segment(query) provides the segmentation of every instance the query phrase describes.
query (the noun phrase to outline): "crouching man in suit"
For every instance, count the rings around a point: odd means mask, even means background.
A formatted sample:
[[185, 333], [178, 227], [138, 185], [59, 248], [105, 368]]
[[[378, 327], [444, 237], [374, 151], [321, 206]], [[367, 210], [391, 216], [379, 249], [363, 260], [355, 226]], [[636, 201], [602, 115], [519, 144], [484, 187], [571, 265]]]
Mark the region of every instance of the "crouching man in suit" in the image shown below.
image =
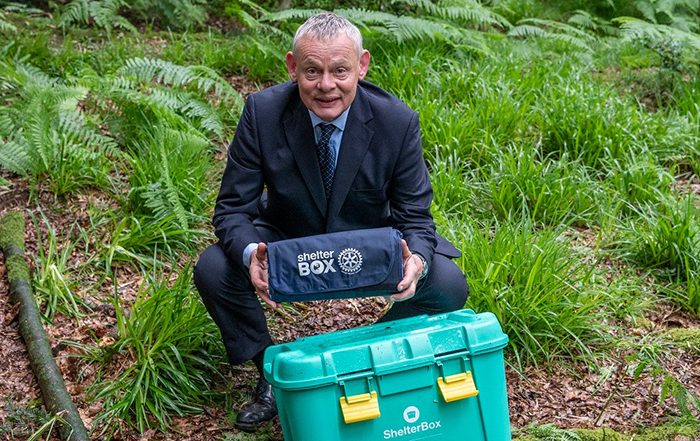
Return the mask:
[[331, 13], [322, 13], [308, 19], [295, 34], [292, 51], [286, 54], [286, 64], [291, 81], [266, 89], [249, 96], [230, 147], [213, 220], [218, 241], [203, 252], [195, 268], [195, 284], [211, 316], [220, 329], [230, 362], [237, 365], [252, 359], [260, 374], [253, 399], [239, 411], [236, 426], [241, 430], [254, 431], [258, 425], [276, 416], [276, 407], [271, 387], [262, 376], [263, 352], [272, 343], [260, 299], [272, 307], [278, 307], [268, 296], [266, 242], [345, 230], [392, 226], [403, 233], [403, 261], [404, 277], [397, 286], [393, 305], [381, 321], [386, 321], [423, 314], [436, 314], [463, 308], [469, 291], [464, 275], [451, 259], [460, 253], [436, 232], [430, 209], [433, 194], [422, 150], [418, 115], [396, 98], [373, 84], [364, 81], [370, 61], [370, 53], [363, 49], [360, 31], [345, 19]]

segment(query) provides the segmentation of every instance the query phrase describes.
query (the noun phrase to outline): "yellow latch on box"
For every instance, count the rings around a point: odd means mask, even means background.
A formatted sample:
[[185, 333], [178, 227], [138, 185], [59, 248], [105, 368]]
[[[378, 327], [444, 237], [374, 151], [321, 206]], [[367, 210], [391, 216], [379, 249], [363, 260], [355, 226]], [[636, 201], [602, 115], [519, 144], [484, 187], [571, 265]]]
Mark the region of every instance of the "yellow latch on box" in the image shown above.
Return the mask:
[[348, 424], [366, 420], [374, 419], [380, 417], [380, 413], [376, 391], [372, 391], [369, 393], [361, 394], [348, 397], [340, 397], [340, 404], [345, 423]]
[[437, 379], [438, 386], [445, 402], [451, 402], [467, 398], [478, 395], [478, 391], [476, 388], [471, 371], [457, 374], [446, 377], [444, 379], [441, 377]]

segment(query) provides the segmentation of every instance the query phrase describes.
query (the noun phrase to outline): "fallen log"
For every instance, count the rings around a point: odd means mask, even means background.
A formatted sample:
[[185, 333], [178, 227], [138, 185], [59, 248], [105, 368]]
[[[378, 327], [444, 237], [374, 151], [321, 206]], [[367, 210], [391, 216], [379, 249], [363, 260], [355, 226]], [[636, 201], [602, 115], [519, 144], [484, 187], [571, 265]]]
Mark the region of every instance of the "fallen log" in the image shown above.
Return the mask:
[[76, 407], [67, 391], [62, 375], [53, 357], [46, 332], [43, 327], [31, 286], [29, 268], [24, 258], [24, 239], [25, 219], [20, 212], [11, 212], [0, 218], [0, 247], [4, 254], [10, 288], [10, 299], [19, 305], [19, 329], [27, 347], [31, 365], [39, 384], [44, 402], [48, 412], [59, 417], [59, 433], [63, 441], [89, 441], [90, 439]]

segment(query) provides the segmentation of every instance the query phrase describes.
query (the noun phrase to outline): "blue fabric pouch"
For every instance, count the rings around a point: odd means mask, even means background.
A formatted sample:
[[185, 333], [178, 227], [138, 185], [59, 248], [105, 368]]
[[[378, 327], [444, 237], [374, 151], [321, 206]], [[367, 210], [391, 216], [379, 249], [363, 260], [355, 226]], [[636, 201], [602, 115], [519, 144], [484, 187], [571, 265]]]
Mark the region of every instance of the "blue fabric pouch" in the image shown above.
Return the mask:
[[275, 301], [301, 301], [390, 295], [396, 292], [396, 287], [403, 277], [403, 266], [401, 246], [401, 232], [390, 227], [323, 234], [268, 243], [268, 279], [270, 298]]

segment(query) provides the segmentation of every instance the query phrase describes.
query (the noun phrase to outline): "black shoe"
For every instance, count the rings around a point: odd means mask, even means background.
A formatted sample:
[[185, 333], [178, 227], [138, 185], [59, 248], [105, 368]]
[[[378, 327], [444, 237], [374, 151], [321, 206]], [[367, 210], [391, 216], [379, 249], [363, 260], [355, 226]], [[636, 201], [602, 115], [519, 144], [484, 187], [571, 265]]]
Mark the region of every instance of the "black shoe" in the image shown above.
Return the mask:
[[235, 427], [245, 432], [251, 433], [256, 431], [259, 425], [274, 418], [277, 414], [276, 404], [274, 395], [271, 385], [261, 376], [256, 386], [252, 401], [244, 405], [239, 412], [235, 423]]

